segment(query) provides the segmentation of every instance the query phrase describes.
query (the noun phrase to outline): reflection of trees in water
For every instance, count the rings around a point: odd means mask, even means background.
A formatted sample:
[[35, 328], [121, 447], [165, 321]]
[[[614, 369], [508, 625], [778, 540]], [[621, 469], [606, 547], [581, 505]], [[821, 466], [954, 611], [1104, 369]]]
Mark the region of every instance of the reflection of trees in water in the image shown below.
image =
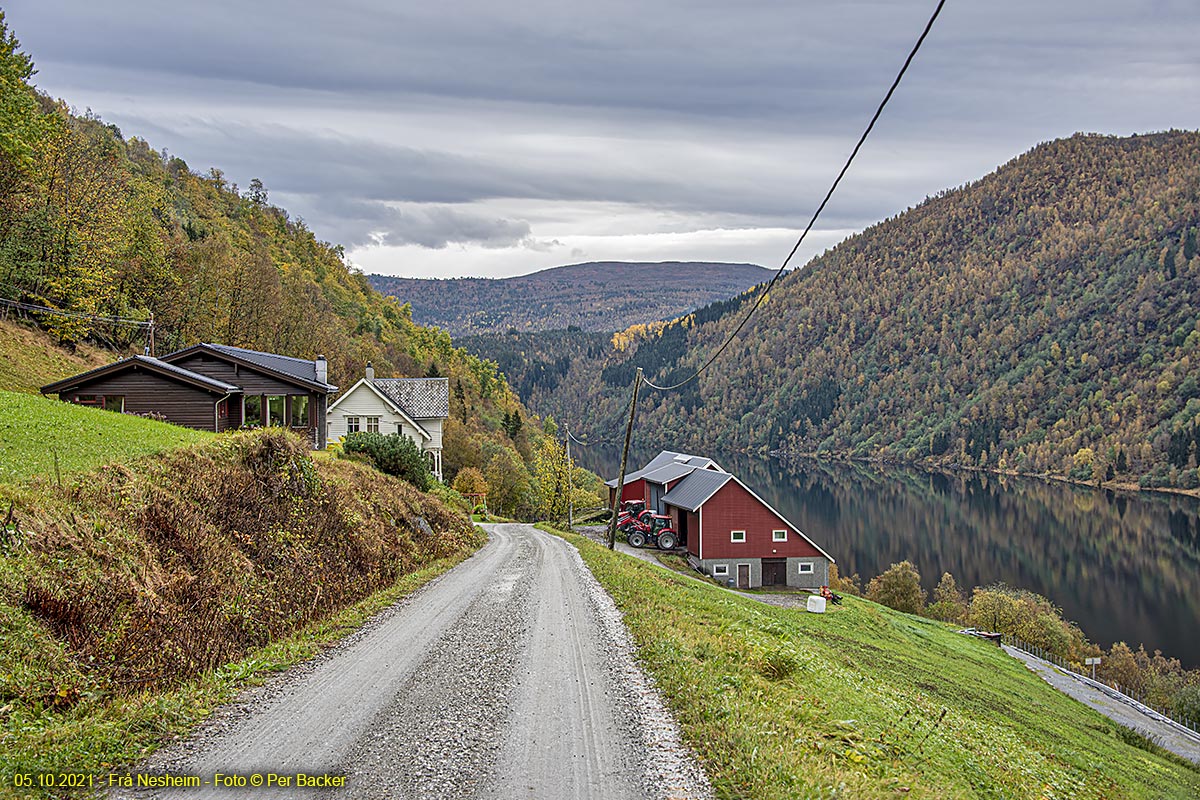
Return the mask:
[[1121, 639], [1160, 648], [1193, 664], [1200, 663], [1200, 643], [1193, 641], [1200, 618], [1200, 502], [1183, 496], [1137, 495], [976, 473], [943, 474], [859, 464], [804, 463], [792, 466], [742, 459], [737, 470], [760, 487], [760, 493], [841, 560], [843, 573], [857, 571], [866, 578], [907, 557], [919, 566], [928, 589], [948, 570], [967, 586], [1003, 581], [1047, 595], [1099, 642]]
[[[836, 557], [844, 575], [857, 571], [866, 579], [907, 558], [920, 568], [927, 588], [933, 588], [943, 571], [951, 571], [961, 584], [972, 587], [1001, 581], [1047, 595], [1099, 643], [1121, 639], [1159, 649], [1196, 667], [1200, 661], [1200, 518], [1200, 501], [1187, 497], [1146, 493], [1134, 494], [980, 473], [936, 473], [858, 463], [801, 462], [793, 463], [708, 452]], [[612, 477], [621, 454], [617, 451], [580, 454], [580, 463]], [[629, 460], [635, 469], [656, 453], [639, 453]]]

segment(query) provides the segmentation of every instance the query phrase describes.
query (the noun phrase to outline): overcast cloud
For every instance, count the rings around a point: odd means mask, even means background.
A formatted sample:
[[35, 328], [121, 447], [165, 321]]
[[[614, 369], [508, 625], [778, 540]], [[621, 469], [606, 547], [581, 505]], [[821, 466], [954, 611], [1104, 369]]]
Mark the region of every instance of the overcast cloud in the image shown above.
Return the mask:
[[[342, 244], [364, 270], [412, 276], [509, 275], [582, 260], [726, 260], [778, 265], [835, 174], [932, 10], [933, 0], [722, 2], [461, 3], [246, 1], [167, 2], [143, 0], [18, 0], [4, 4], [10, 26], [36, 62], [38, 87], [182, 158], [197, 172], [217, 167], [242, 187], [258, 176], [272, 197], [326, 240]], [[949, 0], [941, 19], [806, 248], [802, 259], [945, 188], [975, 179], [1041, 141], [1081, 131], [1121, 134], [1200, 126], [1200, 5], [1192, 0], [1062, 0], [1058, 2]]]

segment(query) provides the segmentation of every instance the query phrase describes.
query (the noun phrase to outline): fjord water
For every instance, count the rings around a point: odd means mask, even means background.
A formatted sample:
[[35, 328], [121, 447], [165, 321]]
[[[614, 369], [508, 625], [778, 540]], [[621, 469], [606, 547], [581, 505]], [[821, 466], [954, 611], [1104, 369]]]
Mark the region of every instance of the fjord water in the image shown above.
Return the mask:
[[[944, 571], [952, 572], [960, 586], [968, 588], [1002, 582], [1047, 596], [1095, 642], [1106, 647], [1121, 640], [1180, 659], [1186, 667], [1200, 667], [1200, 500], [1156, 493], [1116, 492], [1053, 482], [976, 473], [932, 473], [913, 469], [808, 461], [786, 464], [774, 460], [709, 453], [836, 558], [841, 574], [859, 573], [866, 580], [905, 558], [916, 564], [930, 592]], [[619, 466], [619, 452], [573, 451], [579, 464], [613, 478]], [[629, 461], [637, 467], [654, 453]]]

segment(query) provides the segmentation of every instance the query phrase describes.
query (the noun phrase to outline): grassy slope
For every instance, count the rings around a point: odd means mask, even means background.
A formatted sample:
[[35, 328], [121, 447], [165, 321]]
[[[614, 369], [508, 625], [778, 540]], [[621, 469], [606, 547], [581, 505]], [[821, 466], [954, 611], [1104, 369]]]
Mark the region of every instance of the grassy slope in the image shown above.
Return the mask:
[[42, 385], [109, 363], [116, 359], [113, 353], [84, 345], [79, 346], [73, 354], [56, 346], [52, 338], [43, 332], [11, 321], [0, 321], [0, 390], [37, 393]]
[[[0, 507], [14, 499], [24, 539], [16, 544], [0, 536], [0, 736], [0, 798], [26, 796], [12, 787], [13, 774], [46, 772], [105, 772], [132, 763], [171, 735], [185, 731], [242, 688], [309, 657], [361, 625], [367, 617], [455, 565], [483, 542], [462, 519], [435, 499], [367, 467], [331, 458], [312, 459], [299, 442], [271, 430], [215, 438], [203, 445], [65, 478], [62, 489], [43, 480], [24, 487], [0, 485]], [[183, 648], [229, 654], [197, 669], [158, 670], [161, 680], [135, 689], [122, 689], [124, 674], [134, 674], [158, 654]], [[70, 464], [101, 456], [85, 443], [86, 457], [71, 451], [72, 438], [59, 441]], [[56, 587], [66, 592], [49, 604], [32, 602]], [[154, 607], [144, 630], [136, 615], [143, 606]], [[418, 516], [438, 530], [431, 537], [418, 528]], [[146, 655], [130, 655], [139, 642], [151, 644]], [[37, 790], [31, 796], [76, 796]], [[207, 513], [215, 497], [222, 512]]]
[[666, 693], [691, 745], [703, 760], [720, 798], [878, 797], [967, 798], [1188, 798], [1200, 796], [1200, 772], [1057, 692], [997, 648], [954, 632], [943, 625], [853, 598], [824, 615], [771, 607], [609, 551], [572, 535], [586, 562], [620, 607], [640, 649], [642, 661]]
[[213, 438], [210, 434], [130, 415], [118, 414], [21, 393], [0, 391], [0, 484], [27, 481], [36, 476], [54, 477], [56, 452], [60, 474], [93, 469], [103, 464], [124, 461]]

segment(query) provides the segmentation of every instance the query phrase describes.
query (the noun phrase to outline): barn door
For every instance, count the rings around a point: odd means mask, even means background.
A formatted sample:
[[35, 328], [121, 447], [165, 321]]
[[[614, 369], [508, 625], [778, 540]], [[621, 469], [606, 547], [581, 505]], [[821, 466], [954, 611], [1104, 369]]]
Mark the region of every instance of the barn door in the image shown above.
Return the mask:
[[737, 588], [750, 588], [750, 564], [737, 564]]

